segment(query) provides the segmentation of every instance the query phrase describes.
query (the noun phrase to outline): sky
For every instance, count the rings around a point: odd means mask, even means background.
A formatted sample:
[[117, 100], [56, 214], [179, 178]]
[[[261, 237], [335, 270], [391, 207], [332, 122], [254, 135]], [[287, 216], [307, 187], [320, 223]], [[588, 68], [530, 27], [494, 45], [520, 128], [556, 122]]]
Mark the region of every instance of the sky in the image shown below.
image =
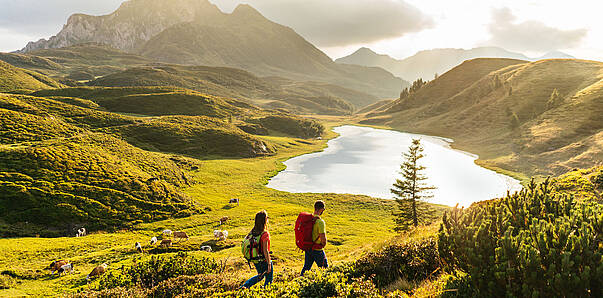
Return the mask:
[[[603, 2], [588, 0], [489, 0], [279, 0], [208, 0], [226, 12], [230, 12], [240, 3], [250, 4], [272, 21], [291, 27], [334, 59], [350, 54], [360, 47], [369, 47], [377, 52], [401, 59], [412, 55], [419, 51], [437, 48], [471, 48], [481, 46], [496, 46], [536, 57], [553, 50], [559, 50], [579, 58], [603, 61], [603, 19], [599, 16], [603, 8]], [[27, 42], [49, 37], [57, 33], [72, 13], [85, 13], [95, 15], [107, 14], [115, 10], [123, 0], [0, 0], [0, 51], [12, 51], [24, 47]]]

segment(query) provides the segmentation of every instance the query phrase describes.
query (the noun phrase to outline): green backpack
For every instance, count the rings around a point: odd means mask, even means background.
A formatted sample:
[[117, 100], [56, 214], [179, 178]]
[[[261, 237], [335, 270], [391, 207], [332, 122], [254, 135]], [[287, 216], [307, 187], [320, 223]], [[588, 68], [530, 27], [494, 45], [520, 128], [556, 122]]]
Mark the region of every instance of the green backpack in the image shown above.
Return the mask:
[[243, 241], [241, 245], [242, 253], [244, 257], [248, 263], [257, 263], [265, 259], [261, 246], [261, 237], [265, 232], [257, 236], [253, 236], [252, 233], [248, 234]]

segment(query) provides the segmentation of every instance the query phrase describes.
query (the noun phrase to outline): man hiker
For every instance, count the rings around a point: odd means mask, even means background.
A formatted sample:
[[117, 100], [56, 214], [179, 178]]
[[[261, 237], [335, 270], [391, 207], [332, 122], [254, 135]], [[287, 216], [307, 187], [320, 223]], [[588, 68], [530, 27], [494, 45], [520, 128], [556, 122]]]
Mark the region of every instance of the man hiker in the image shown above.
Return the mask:
[[325, 210], [325, 204], [323, 200], [319, 200], [315, 202], [314, 207], [313, 217], [315, 218], [314, 224], [312, 230], [312, 239], [314, 244], [311, 249], [305, 250], [305, 262], [301, 274], [303, 276], [305, 272], [311, 269], [314, 263], [316, 263], [318, 267], [324, 268], [328, 268], [328, 263], [325, 252], [323, 250], [326, 245], [327, 241], [326, 236], [326, 225], [324, 220], [320, 217]]

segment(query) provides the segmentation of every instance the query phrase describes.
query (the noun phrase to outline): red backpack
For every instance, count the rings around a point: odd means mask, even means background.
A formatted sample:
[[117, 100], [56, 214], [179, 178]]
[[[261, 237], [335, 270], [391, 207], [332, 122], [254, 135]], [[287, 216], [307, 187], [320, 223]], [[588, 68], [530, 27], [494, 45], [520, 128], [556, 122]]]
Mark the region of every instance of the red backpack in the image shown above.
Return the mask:
[[301, 250], [305, 251], [309, 250], [313, 248], [314, 244], [312, 237], [312, 233], [314, 224], [317, 219], [311, 213], [303, 212], [298, 215], [295, 226], [295, 236], [296, 244]]

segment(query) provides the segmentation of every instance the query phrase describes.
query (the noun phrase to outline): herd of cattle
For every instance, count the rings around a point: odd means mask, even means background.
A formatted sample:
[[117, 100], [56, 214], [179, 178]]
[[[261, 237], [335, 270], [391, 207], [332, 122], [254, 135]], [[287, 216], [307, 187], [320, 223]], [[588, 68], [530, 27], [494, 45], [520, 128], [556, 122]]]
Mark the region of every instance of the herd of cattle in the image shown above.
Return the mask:
[[[162, 230], [162, 238], [158, 245], [161, 247], [168, 248], [172, 246], [175, 240], [179, 240], [175, 243], [177, 243], [183, 240], [189, 240], [189, 237], [186, 232], [180, 231], [173, 231], [168, 229]], [[54, 260], [49, 266], [50, 274], [53, 275], [57, 271], [59, 276], [73, 272], [74, 266], [69, 260]], [[106, 272], [108, 266], [107, 264], [103, 264], [96, 267], [87, 275], [86, 280], [90, 281], [91, 278], [95, 278], [100, 276]], [[220, 241], [225, 241], [228, 237], [228, 231], [224, 230], [214, 230], [213, 234], [216, 239]], [[86, 229], [83, 227], [77, 230], [76, 237], [82, 237], [87, 235]], [[135, 250], [141, 253], [144, 253], [143, 247], [140, 242], [136, 242], [134, 246]], [[156, 236], [153, 236], [148, 243], [151, 247], [157, 244], [159, 240]], [[203, 245], [199, 250], [208, 252], [212, 252], [212, 247], [208, 245]], [[220, 226], [227, 222], [230, 218], [225, 216], [219, 219], [218, 226]], [[231, 203], [239, 204], [238, 199], [231, 199]]]

